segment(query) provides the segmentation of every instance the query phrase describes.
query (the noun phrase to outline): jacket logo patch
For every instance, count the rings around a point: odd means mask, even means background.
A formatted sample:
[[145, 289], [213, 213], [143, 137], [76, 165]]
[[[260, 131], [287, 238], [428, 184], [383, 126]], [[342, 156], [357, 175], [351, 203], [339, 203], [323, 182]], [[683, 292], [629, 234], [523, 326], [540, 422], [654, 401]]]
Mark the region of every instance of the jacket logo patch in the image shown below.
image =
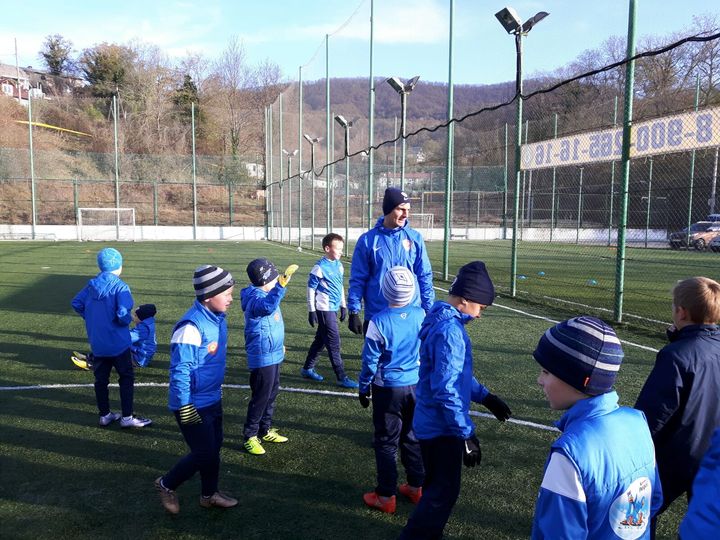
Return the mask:
[[411, 241], [408, 239], [404, 239], [402, 242], [404, 249], [409, 252], [411, 248]]
[[650, 510], [652, 494], [652, 488], [651, 481], [646, 477], [641, 477], [636, 480], [612, 503], [608, 517], [610, 525], [617, 536], [625, 540], [633, 540], [642, 537], [650, 520]]
[[210, 342], [212, 343], [208, 344], [207, 349], [209, 354], [214, 355], [217, 351], [218, 347], [218, 343], [216, 342]]
[[400, 314], [401, 319], [406, 319], [408, 314], [405, 312], [404, 312]]
[[280, 314], [277, 310], [274, 315], [274, 320], [277, 322], [281, 321], [280, 320]]

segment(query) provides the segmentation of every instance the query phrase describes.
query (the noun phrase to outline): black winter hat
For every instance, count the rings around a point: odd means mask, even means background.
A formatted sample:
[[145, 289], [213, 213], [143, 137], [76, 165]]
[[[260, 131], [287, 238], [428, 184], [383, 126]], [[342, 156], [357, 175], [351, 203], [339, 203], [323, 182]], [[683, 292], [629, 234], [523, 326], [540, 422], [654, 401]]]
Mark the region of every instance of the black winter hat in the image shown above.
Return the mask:
[[247, 273], [251, 283], [255, 286], [263, 286], [278, 277], [279, 273], [274, 264], [266, 258], [259, 258], [250, 262], [247, 267]]
[[448, 292], [452, 295], [464, 298], [467, 300], [488, 306], [492, 304], [495, 296], [494, 286], [488, 273], [485, 264], [481, 261], [474, 261], [461, 267]]
[[197, 268], [194, 273], [193, 279], [193, 283], [197, 299], [201, 302], [217, 295], [234, 286], [235, 283], [231, 274], [220, 267], [209, 265], [204, 265]]
[[389, 214], [396, 207], [401, 204], [409, 203], [409, 199], [406, 193], [395, 187], [390, 187], [385, 190], [382, 207], [383, 209], [383, 215]]
[[139, 320], [144, 320], [151, 317], [154, 317], [157, 311], [155, 304], [143, 304], [138, 307], [135, 312]]

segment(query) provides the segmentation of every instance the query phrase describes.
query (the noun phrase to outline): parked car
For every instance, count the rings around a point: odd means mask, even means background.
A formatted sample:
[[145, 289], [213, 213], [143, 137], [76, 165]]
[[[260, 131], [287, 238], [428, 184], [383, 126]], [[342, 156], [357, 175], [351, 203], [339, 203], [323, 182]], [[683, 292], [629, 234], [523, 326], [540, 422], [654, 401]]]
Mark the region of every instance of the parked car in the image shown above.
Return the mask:
[[[712, 240], [720, 236], [720, 222], [704, 221], [694, 223], [690, 226], [689, 243], [689, 247], [702, 251], [706, 249]], [[688, 236], [687, 227], [682, 230], [674, 232], [669, 235], [669, 244], [671, 249], [678, 249], [688, 247]]]
[[708, 248], [714, 252], [716, 252], [720, 251], [720, 235], [719, 235], [714, 238], [708, 243]]

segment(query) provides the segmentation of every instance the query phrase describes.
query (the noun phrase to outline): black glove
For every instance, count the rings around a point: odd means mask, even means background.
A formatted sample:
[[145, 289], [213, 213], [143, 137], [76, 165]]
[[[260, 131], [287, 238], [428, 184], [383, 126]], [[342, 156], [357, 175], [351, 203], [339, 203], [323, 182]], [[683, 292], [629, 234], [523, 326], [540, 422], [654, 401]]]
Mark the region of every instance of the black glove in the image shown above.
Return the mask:
[[348, 325], [351, 332], [358, 335], [362, 335], [363, 331], [363, 325], [358, 313], [351, 312], [349, 315]]
[[371, 393], [370, 387], [368, 387], [368, 388], [365, 392], [361, 391], [359, 391], [358, 398], [360, 403], [363, 408], [368, 408], [370, 403], [370, 399]]
[[309, 312], [308, 313], [308, 321], [311, 327], [315, 327], [315, 326], [318, 322], [317, 312], [315, 311], [311, 311]]
[[503, 422], [510, 418], [512, 414], [512, 412], [508, 405], [499, 397], [491, 393], [490, 393], [482, 400], [481, 404], [487, 408], [499, 421]]
[[178, 410], [180, 423], [186, 425], [200, 423], [202, 423], [202, 419], [199, 414], [194, 404], [190, 403], [179, 408]]
[[466, 467], [473, 467], [480, 464], [482, 458], [481, 453], [480, 443], [474, 433], [469, 438], [464, 441], [464, 445], [463, 462]]
[[347, 308], [345, 307], [341, 307], [340, 310], [340, 322], [344, 322], [347, 316]]

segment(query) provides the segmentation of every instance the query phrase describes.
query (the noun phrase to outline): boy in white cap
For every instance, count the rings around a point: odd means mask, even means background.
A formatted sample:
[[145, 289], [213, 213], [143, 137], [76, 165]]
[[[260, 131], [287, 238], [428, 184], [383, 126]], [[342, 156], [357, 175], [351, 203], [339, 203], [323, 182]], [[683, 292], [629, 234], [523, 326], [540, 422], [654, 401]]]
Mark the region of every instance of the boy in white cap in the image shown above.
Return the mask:
[[419, 379], [416, 393], [417, 399], [412, 428], [420, 442], [425, 474], [422, 497], [401, 534], [400, 539], [440, 538], [460, 492], [462, 464], [471, 468], [481, 462], [481, 449], [469, 413], [470, 401], [483, 404], [502, 422], [511, 417], [511, 411], [507, 404], [475, 379], [473, 372], [472, 344], [465, 328], [466, 324], [480, 317], [482, 312], [493, 303], [495, 294], [494, 287], [484, 263], [479, 260], [462, 266], [450, 287], [447, 300], [435, 302], [423, 322], [420, 333], [421, 341]]
[[582, 316], [559, 323], [546, 331], [533, 354], [541, 368], [538, 381], [552, 409], [566, 411], [556, 425], [563, 434], [552, 444], [536, 504], [532, 539], [578, 538], [591, 539], [638, 539], [650, 537], [649, 523], [662, 503], [662, 492], [655, 460], [653, 443], [644, 414], [632, 408], [618, 406], [618, 394], [612, 389], [623, 358], [622, 346], [613, 329], [602, 321], [592, 317]]
[[218, 490], [218, 483], [220, 464], [220, 452], [224, 435], [223, 428], [222, 385], [225, 374], [228, 337], [226, 313], [233, 301], [234, 281], [231, 274], [219, 267], [204, 264], [194, 271], [193, 282], [196, 298], [191, 307], [176, 324], [173, 330], [170, 347], [169, 407], [191, 452], [174, 465], [170, 471], [155, 480], [155, 487], [159, 493], [162, 505], [171, 514], [179, 513], [179, 502], [175, 490], [198, 471], [201, 478], [201, 489], [200, 506], [206, 508], [214, 507], [229, 508], [237, 505], [238, 501]]
[[388, 303], [388, 307], [375, 314], [368, 325], [362, 355], [362, 366], [359, 382], [359, 399], [362, 407], [368, 407], [371, 394], [373, 403], [374, 445], [377, 471], [377, 487], [372, 491], [364, 494], [363, 499], [368, 506], [387, 513], [394, 513], [396, 508], [397, 474], [396, 463], [398, 448], [408, 481], [399, 486], [399, 491], [415, 504], [420, 500], [425, 476], [419, 444], [412, 427], [415, 404], [415, 387], [418, 381], [419, 355], [420, 344], [419, 331], [426, 312], [418, 306], [410, 305], [415, 293], [415, 280], [411, 271], [405, 267], [397, 266], [388, 269], [382, 280], [382, 293]]
[[[97, 262], [100, 273], [87, 284], [73, 299], [71, 303], [74, 310], [83, 317], [91, 350], [94, 355], [94, 386], [99, 415], [99, 426], [106, 426], [119, 419], [122, 428], [143, 427], [151, 424], [151, 420], [133, 414], [134, 374], [131, 353], [131, 339], [129, 325], [132, 320], [133, 299], [128, 285], [118, 277], [122, 274], [123, 257], [115, 248], [104, 248], [97, 253]], [[113, 366], [118, 374], [122, 415], [110, 410], [108, 385], [110, 374]]]

